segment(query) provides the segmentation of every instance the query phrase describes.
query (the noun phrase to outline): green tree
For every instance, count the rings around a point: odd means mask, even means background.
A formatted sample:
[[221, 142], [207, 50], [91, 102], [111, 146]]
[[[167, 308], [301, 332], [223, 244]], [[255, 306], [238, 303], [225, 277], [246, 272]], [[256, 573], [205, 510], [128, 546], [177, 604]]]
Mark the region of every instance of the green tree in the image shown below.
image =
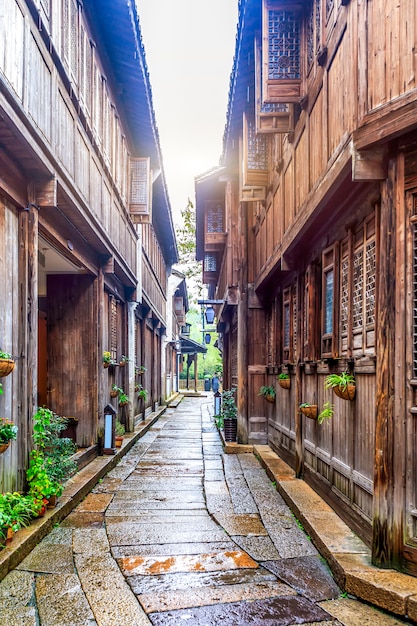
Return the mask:
[[189, 198], [187, 205], [181, 212], [182, 224], [176, 226], [176, 230], [179, 259], [177, 266], [178, 270], [186, 276], [190, 302], [190, 304], [195, 305], [203, 290], [202, 279], [202, 263], [196, 260], [196, 214], [194, 206]]

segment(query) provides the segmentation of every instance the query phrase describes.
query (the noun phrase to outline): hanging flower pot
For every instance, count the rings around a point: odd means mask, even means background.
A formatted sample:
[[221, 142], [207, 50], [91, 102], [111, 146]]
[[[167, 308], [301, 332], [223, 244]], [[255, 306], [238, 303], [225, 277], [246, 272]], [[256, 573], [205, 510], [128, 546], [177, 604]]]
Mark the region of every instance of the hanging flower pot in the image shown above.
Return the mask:
[[5, 377], [9, 375], [13, 370], [15, 366], [15, 361], [9, 358], [0, 358], [0, 377]]
[[288, 376], [288, 378], [278, 378], [278, 384], [279, 384], [281, 388], [288, 390], [290, 389], [291, 385], [291, 380]]
[[340, 398], [347, 400], [353, 400], [355, 396], [356, 391], [356, 387], [353, 383], [344, 387], [340, 386], [337, 386], [333, 387], [333, 390], [336, 395]]
[[307, 403], [300, 405], [300, 412], [304, 414], [307, 417], [311, 419], [317, 419], [318, 412], [317, 407], [317, 405], [315, 405], [305, 404]]
[[0, 444], [0, 454], [5, 452], [8, 448], [10, 444], [10, 442], [6, 442], [8, 443], [4, 443]]

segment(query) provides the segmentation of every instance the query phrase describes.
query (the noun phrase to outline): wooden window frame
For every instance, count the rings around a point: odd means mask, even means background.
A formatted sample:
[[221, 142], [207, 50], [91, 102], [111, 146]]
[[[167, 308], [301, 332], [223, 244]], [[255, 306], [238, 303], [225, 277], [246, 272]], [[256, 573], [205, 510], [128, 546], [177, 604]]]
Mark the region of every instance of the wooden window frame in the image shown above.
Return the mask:
[[[298, 296], [296, 283], [284, 289], [282, 296], [282, 334], [282, 363], [287, 364], [294, 363], [296, 356], [296, 330], [298, 310], [297, 311]], [[288, 320], [288, 334], [286, 330], [287, 318]]]
[[[339, 283], [338, 260], [338, 242], [322, 251], [322, 281], [321, 334], [321, 354], [322, 358], [336, 358], [338, 355], [338, 308], [337, 304], [339, 301]], [[326, 306], [327, 284], [327, 277], [332, 271], [333, 279], [333, 283], [331, 315], [331, 327], [330, 332], [326, 332]]]
[[302, 356], [304, 361], [315, 361], [318, 356], [318, 334], [317, 313], [319, 300], [318, 295], [319, 287], [318, 268], [318, 264], [310, 264], [305, 272], [303, 284], [302, 321], [302, 332], [303, 354]]

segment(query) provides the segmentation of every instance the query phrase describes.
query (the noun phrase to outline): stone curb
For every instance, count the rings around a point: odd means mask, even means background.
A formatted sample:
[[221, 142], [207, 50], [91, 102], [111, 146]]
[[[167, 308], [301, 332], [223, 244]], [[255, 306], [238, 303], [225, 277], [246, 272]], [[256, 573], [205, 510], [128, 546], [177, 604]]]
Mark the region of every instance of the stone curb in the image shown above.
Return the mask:
[[124, 438], [122, 447], [117, 449], [114, 455], [97, 457], [70, 479], [61, 497], [58, 505], [52, 509], [48, 509], [44, 517], [35, 520], [26, 528], [21, 529], [15, 535], [12, 542], [0, 551], [0, 580], [4, 579], [8, 572], [15, 568], [51, 530], [55, 525], [60, 523], [86, 496], [94, 487], [98, 481], [106, 475], [133, 446], [151, 427], [165, 411], [168, 406], [164, 405], [151, 414], [137, 425], [133, 433], [127, 433]]
[[304, 481], [296, 478], [293, 469], [289, 466], [267, 445], [253, 445], [253, 451], [270, 477], [276, 484], [278, 491], [306, 531], [321, 554], [326, 559], [339, 586], [345, 591], [368, 603], [411, 620], [417, 623], [417, 578], [389, 569], [381, 569], [372, 565], [370, 549], [350, 529], [327, 503]]

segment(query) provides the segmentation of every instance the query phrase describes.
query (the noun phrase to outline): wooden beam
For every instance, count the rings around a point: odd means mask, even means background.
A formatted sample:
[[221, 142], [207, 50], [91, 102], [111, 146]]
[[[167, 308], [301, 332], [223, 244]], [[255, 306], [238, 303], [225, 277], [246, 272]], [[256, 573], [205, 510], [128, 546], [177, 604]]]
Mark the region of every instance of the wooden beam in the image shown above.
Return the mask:
[[387, 176], [386, 153], [385, 148], [376, 148], [369, 150], [358, 151], [353, 146], [352, 163], [352, 180], [356, 182], [363, 181], [384, 180]]

